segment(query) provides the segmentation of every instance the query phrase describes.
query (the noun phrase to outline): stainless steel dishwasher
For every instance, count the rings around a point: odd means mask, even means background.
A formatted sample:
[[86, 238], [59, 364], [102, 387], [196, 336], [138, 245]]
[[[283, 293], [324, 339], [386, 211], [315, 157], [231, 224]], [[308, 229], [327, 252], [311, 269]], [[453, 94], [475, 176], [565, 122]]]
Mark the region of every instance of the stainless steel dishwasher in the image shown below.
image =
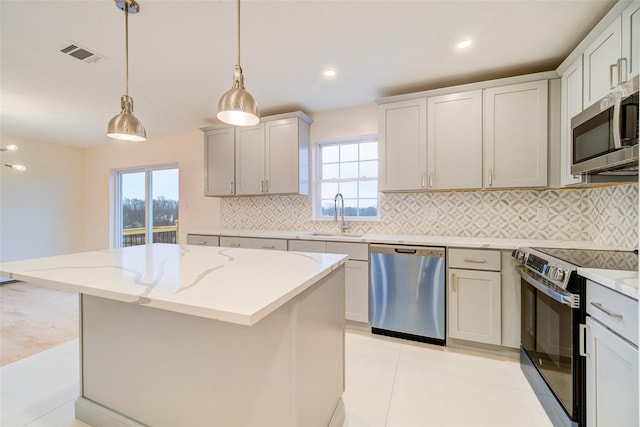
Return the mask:
[[373, 333], [441, 345], [445, 345], [445, 247], [405, 246], [371, 244], [370, 249], [370, 322]]

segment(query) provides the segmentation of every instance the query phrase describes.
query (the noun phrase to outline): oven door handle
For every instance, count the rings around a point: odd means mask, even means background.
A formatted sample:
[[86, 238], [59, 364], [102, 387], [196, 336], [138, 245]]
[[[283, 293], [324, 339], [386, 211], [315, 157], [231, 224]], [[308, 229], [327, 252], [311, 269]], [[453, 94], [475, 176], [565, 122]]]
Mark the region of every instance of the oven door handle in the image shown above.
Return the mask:
[[535, 288], [556, 301], [572, 308], [579, 308], [580, 301], [579, 299], [579, 295], [575, 294], [559, 292], [541, 283], [530, 276], [523, 270], [523, 267], [519, 265], [515, 267], [516, 272], [521, 276], [521, 278], [530, 284]]

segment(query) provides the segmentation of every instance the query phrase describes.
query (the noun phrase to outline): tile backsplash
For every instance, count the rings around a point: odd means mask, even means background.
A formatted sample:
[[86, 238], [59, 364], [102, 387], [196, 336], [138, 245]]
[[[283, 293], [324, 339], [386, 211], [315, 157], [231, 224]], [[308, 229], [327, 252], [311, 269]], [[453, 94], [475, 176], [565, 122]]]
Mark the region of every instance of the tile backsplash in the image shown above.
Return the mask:
[[[380, 219], [373, 221], [347, 221], [351, 226], [350, 233], [431, 235], [572, 240], [586, 240], [605, 244], [638, 247], [638, 183], [606, 187], [553, 190], [519, 190], [380, 194]], [[227, 229], [286, 230], [299, 231], [338, 232], [338, 227], [334, 222], [312, 220], [312, 197], [296, 195], [226, 198], [221, 200], [221, 226]]]

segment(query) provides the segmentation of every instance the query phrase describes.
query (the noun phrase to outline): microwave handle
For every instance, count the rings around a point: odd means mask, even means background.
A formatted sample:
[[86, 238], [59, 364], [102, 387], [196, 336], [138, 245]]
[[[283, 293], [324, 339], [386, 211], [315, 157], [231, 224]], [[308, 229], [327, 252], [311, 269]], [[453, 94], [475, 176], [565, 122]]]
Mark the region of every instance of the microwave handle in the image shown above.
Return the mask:
[[614, 103], [613, 116], [613, 133], [614, 149], [622, 149], [621, 138], [620, 120], [621, 110], [621, 104], [622, 98], [618, 96]]

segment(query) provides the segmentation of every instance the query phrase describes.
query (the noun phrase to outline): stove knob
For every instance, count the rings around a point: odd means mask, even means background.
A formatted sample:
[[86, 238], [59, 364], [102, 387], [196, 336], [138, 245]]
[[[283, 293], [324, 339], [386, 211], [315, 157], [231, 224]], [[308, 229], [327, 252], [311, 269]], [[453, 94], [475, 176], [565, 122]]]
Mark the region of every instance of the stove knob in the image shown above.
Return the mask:
[[560, 281], [560, 282], [564, 281], [565, 277], [566, 276], [565, 271], [558, 269], [555, 273], [555, 280]]
[[553, 279], [555, 276], [556, 272], [556, 268], [551, 266], [547, 268], [546, 275], [551, 279]]

